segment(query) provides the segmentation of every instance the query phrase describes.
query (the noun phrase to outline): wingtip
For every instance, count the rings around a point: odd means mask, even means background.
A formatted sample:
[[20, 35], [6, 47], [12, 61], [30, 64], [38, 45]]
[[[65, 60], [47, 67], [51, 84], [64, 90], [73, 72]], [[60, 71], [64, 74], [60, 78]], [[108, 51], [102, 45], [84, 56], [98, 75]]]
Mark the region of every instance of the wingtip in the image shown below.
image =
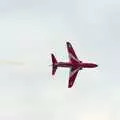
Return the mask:
[[72, 88], [72, 85], [68, 85], [68, 88]]
[[72, 47], [71, 43], [70, 42], [66, 42], [68, 48], [69, 46], [69, 48]]
[[51, 56], [54, 57], [54, 54], [52, 53], [51, 52]]
[[66, 44], [70, 44], [69, 40], [68, 42], [67, 40]]

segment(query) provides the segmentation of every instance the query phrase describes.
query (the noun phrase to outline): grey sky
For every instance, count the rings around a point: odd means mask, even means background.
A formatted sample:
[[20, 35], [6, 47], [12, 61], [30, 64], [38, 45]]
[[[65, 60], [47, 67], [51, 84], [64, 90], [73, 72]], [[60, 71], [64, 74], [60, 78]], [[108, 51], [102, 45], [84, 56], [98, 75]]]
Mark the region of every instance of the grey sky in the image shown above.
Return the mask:
[[[22, 65], [13, 65], [0, 63], [0, 119], [3, 120], [54, 120], [120, 120], [120, 78], [119, 73], [120, 75], [120, 57], [119, 53], [120, 49], [120, 33], [119, 35], [120, 27], [120, 1], [116, 0], [90, 0], [92, 1], [84, 0], [63, 0], [59, 1], [55, 0], [46, 0], [42, 1], [38, 0], [22, 0], [18, 1], [14, 0], [0, 0], [0, 60], [8, 60], [25, 63]], [[81, 60], [99, 63], [99, 67], [95, 69], [80, 71], [77, 77], [75, 85], [72, 89], [67, 89], [69, 70], [65, 69], [58, 69], [55, 77], [51, 77], [51, 68], [48, 66], [51, 62], [50, 53], [54, 52], [58, 60], [67, 61], [68, 59], [66, 47], [65, 43], [68, 39], [71, 42], [77, 54]]]

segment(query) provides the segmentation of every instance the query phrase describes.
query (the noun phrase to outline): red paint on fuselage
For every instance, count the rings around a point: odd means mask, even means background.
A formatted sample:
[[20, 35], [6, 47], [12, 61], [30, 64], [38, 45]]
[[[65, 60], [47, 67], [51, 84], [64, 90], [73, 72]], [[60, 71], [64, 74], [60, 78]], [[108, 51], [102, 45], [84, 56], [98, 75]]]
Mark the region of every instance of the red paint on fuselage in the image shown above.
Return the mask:
[[83, 68], [92, 68], [97, 67], [97, 65], [93, 63], [82, 63], [82, 62], [75, 64], [69, 63], [71, 62], [59, 62], [55, 65], [58, 67], [69, 67], [80, 68], [78, 67]]
[[67, 62], [59, 62], [55, 65], [57, 65], [57, 67], [71, 67], [73, 65], [71, 63]]
[[94, 68], [98, 66], [97, 64], [91, 63], [81, 63], [81, 66], [84, 68]]

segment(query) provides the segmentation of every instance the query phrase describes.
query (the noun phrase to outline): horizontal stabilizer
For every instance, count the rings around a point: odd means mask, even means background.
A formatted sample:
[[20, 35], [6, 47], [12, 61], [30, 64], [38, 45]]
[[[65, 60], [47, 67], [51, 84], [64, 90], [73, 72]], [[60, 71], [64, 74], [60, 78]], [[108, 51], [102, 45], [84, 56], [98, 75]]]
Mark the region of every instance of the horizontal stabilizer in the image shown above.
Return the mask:
[[57, 68], [57, 61], [54, 55], [55, 54], [51, 54], [52, 62], [52, 75], [55, 75]]

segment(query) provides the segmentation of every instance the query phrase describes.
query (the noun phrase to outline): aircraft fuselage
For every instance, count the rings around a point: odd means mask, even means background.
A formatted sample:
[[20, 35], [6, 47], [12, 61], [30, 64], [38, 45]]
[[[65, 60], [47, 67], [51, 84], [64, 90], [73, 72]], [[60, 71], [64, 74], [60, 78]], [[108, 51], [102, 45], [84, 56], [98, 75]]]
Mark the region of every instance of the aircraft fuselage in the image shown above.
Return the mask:
[[79, 68], [92, 68], [97, 67], [97, 65], [93, 63], [85, 63], [81, 62], [76, 64], [73, 64], [69, 62], [59, 62], [55, 65], [58, 67], [68, 67], [68, 68], [72, 67]]

